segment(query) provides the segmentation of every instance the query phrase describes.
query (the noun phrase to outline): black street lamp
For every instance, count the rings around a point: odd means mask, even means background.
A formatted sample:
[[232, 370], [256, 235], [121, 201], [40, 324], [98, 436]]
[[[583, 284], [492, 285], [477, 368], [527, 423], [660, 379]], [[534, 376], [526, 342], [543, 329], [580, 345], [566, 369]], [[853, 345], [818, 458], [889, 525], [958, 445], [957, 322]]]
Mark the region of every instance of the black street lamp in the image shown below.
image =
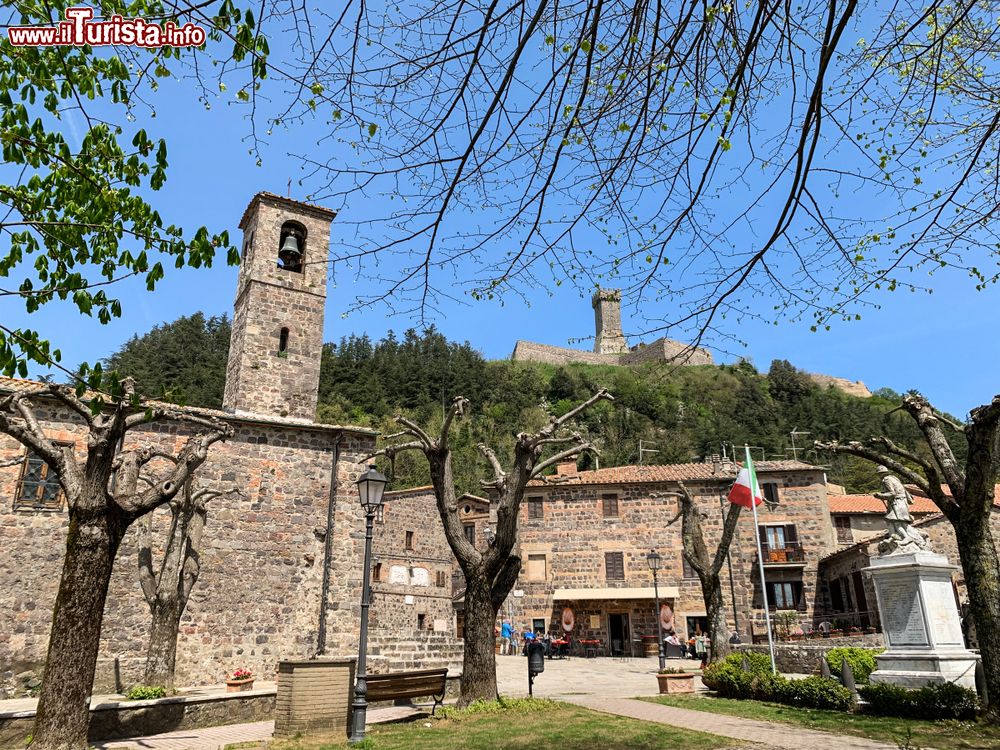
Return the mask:
[[368, 627], [368, 617], [371, 597], [370, 580], [371, 556], [374, 518], [383, 502], [383, 494], [388, 480], [372, 464], [357, 482], [361, 506], [366, 515], [366, 531], [361, 612], [361, 624], [359, 650], [352, 716], [352, 725], [350, 739], [351, 744], [363, 741], [365, 732], [367, 701], [366, 658]]
[[662, 671], [665, 667], [664, 641], [660, 611], [660, 602], [658, 592], [658, 582], [657, 573], [660, 568], [662, 560], [661, 556], [655, 551], [651, 551], [646, 557], [648, 565], [653, 575], [654, 586], [655, 608], [658, 636], [658, 645], [659, 667]]

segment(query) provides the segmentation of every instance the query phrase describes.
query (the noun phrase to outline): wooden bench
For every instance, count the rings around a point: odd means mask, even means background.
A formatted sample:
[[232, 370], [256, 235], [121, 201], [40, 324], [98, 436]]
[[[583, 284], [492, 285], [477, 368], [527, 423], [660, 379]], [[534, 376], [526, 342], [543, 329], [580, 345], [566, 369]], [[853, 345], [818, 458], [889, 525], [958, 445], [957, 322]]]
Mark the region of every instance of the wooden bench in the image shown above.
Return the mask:
[[371, 674], [366, 676], [368, 690], [367, 698], [369, 702], [421, 697], [433, 697], [434, 701], [432, 716], [445, 697], [447, 674], [447, 668], [406, 672], [379, 674]]

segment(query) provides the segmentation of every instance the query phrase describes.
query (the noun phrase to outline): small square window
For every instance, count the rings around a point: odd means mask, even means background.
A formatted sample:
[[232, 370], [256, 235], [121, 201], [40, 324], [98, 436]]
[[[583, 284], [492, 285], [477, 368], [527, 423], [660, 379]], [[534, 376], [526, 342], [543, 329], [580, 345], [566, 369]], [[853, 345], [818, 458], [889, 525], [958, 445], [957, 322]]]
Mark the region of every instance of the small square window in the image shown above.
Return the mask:
[[619, 516], [618, 501], [618, 496], [615, 494], [604, 494], [601, 496], [602, 502], [602, 508], [603, 516], [606, 518]]
[[440, 570], [436, 572], [436, 583], [437, 587], [442, 588], [447, 585], [447, 576], [446, 571]]
[[417, 615], [417, 630], [425, 630], [426, 615], [421, 613]]
[[372, 578], [373, 582], [380, 582], [382, 579], [382, 562], [378, 562], [374, 564], [372, 572]]
[[412, 551], [414, 548], [414, 532], [409, 530], [405, 532], [405, 550]]
[[684, 579], [696, 579], [698, 578], [697, 574], [684, 555], [681, 555], [682, 561], [682, 574]]
[[476, 532], [474, 524], [463, 524], [463, 530], [464, 536], [471, 545], [475, 546], [475, 540]]

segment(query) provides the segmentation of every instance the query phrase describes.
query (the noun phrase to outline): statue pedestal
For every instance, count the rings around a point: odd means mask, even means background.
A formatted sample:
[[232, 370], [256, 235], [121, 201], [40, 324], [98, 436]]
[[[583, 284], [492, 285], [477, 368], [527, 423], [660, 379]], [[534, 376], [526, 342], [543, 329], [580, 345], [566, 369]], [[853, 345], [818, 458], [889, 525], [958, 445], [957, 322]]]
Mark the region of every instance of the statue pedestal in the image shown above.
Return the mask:
[[886, 682], [914, 688], [931, 683], [952, 682], [974, 690], [977, 655], [965, 648], [952, 582], [952, 574], [957, 568], [949, 563], [945, 556], [927, 551], [918, 551], [910, 553], [886, 555], [872, 559], [870, 567], [864, 569], [873, 579], [881, 622], [887, 645], [886, 651], [877, 657], [878, 668], [871, 676], [871, 682]]

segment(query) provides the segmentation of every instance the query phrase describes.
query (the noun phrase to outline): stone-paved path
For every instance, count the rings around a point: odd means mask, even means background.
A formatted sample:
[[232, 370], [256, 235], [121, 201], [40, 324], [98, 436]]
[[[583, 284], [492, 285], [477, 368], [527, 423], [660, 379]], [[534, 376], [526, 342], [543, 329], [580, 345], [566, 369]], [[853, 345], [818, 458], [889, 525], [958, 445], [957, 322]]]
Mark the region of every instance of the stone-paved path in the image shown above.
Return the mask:
[[562, 700], [596, 711], [685, 728], [761, 744], [768, 747], [790, 750], [800, 750], [804, 747], [821, 748], [825, 750], [898, 750], [896, 746], [858, 737], [839, 735], [804, 728], [713, 713], [666, 706], [630, 698], [600, 698], [588, 696], [564, 696]]

